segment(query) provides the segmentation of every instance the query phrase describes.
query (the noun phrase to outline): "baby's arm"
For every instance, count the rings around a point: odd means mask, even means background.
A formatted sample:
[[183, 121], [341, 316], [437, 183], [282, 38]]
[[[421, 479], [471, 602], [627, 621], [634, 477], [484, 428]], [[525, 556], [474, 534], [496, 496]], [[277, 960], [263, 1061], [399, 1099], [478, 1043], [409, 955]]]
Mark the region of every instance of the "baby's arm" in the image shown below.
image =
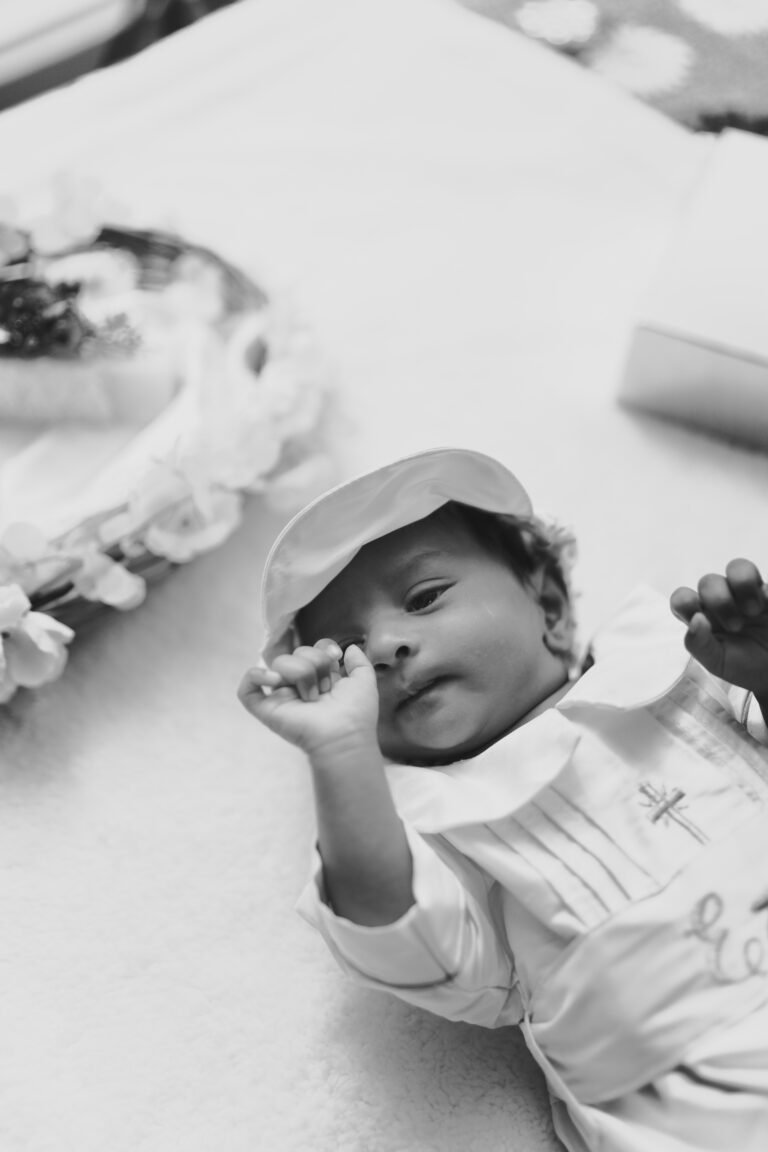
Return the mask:
[[724, 575], [708, 574], [699, 581], [696, 591], [686, 587], [677, 588], [669, 602], [675, 615], [687, 625], [685, 644], [688, 651], [713, 675], [753, 692], [764, 718], [768, 724], [768, 587], [755, 564], [746, 559], [735, 559], [728, 564]]
[[275, 659], [271, 668], [253, 668], [245, 674], [237, 694], [245, 708], [272, 730], [307, 753], [312, 773], [320, 850], [327, 893], [336, 914], [365, 926], [383, 925], [401, 918], [412, 904], [412, 859], [405, 831], [394, 806], [377, 740], [378, 694], [374, 669], [362, 651], [354, 645], [346, 649], [340, 669], [341, 650], [333, 641], [321, 640], [312, 647], [303, 646]]
[[272, 669], [255, 668], [245, 675], [238, 694], [245, 707], [275, 731], [307, 752], [313, 777], [323, 884], [313, 878], [302, 899], [302, 913], [322, 934], [343, 970], [365, 987], [390, 990], [402, 999], [448, 1018], [492, 1026], [519, 1021], [520, 1013], [511, 960], [488, 908], [488, 880], [479, 869], [444, 846], [441, 851], [412, 830], [407, 832], [393, 805], [377, 740], [378, 694], [374, 669], [359, 648], [346, 649], [343, 677], [339, 665], [340, 649], [329, 640], [274, 660]]

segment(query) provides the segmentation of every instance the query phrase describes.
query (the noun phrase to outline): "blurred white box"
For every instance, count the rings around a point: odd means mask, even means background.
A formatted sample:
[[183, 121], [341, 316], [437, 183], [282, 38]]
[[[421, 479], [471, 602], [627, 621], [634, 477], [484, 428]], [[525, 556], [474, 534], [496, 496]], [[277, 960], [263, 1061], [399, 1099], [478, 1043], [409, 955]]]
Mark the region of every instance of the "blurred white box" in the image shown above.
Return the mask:
[[702, 181], [643, 303], [633, 335], [620, 391], [621, 402], [754, 446], [768, 447], [768, 138], [730, 130], [717, 139]]

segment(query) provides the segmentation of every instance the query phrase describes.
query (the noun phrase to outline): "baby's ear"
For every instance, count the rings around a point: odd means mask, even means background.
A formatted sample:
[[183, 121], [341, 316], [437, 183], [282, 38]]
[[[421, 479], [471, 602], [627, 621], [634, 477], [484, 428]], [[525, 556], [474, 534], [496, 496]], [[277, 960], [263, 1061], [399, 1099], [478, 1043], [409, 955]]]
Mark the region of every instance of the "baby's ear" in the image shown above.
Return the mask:
[[544, 613], [545, 632], [543, 636], [544, 644], [553, 655], [566, 659], [572, 655], [575, 632], [575, 622], [572, 609], [567, 596], [558, 582], [546, 572], [539, 575], [539, 601]]

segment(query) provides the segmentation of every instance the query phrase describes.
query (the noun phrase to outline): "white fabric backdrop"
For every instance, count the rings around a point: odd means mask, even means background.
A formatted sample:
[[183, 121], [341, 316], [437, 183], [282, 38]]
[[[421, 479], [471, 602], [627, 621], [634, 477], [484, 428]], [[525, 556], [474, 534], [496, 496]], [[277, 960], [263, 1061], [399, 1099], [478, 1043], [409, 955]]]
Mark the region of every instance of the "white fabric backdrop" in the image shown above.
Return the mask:
[[[34, 198], [60, 168], [96, 176], [145, 225], [171, 225], [216, 248], [292, 301], [334, 362], [347, 415], [339, 424], [338, 452], [347, 471], [427, 446], [454, 443], [497, 454], [520, 473], [538, 504], [576, 526], [582, 544], [580, 609], [586, 633], [641, 579], [668, 590], [742, 553], [763, 559], [767, 458], [623, 412], [613, 402], [635, 306], [716, 143], [675, 126], [571, 64], [444, 0], [244, 0], [124, 64], [0, 116], [3, 190]], [[245, 528], [223, 548], [174, 575], [137, 612], [109, 620], [75, 643], [64, 679], [33, 695], [21, 695], [0, 714], [1, 1007], [0, 1146], [13, 1150], [285, 1152], [527, 1152], [554, 1148], [541, 1081], [515, 1035], [452, 1025], [346, 986], [322, 947], [292, 910], [308, 864], [312, 801], [300, 758], [249, 720], [234, 700], [239, 675], [258, 650], [261, 632], [255, 602], [260, 566], [281, 519], [252, 504]]]

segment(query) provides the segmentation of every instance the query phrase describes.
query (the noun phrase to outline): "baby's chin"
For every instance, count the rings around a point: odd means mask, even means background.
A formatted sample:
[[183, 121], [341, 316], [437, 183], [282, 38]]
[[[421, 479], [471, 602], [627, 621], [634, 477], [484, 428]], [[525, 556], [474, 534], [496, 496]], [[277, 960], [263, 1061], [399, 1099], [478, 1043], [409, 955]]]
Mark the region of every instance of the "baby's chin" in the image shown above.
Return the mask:
[[474, 732], [465, 738], [457, 740], [446, 733], [442, 740], [439, 735], [423, 742], [405, 739], [399, 734], [395, 735], [379, 732], [379, 743], [382, 754], [386, 759], [395, 763], [435, 767], [448, 765], [457, 761], [472, 758], [485, 750], [504, 736], [514, 726], [514, 722], [495, 733], [486, 733]]
[[514, 730], [553, 706], [569, 689], [570, 683], [564, 670], [562, 683], [550, 694], [533, 704], [515, 701], [515, 707], [510, 708], [508, 699], [503, 708], [489, 709], [480, 717], [476, 711], [461, 708], [461, 697], [438, 698], [438, 706], [415, 711], [404, 719], [395, 713], [380, 720], [378, 734], [379, 745], [384, 757], [396, 763], [435, 766], [446, 765], [477, 756]]

